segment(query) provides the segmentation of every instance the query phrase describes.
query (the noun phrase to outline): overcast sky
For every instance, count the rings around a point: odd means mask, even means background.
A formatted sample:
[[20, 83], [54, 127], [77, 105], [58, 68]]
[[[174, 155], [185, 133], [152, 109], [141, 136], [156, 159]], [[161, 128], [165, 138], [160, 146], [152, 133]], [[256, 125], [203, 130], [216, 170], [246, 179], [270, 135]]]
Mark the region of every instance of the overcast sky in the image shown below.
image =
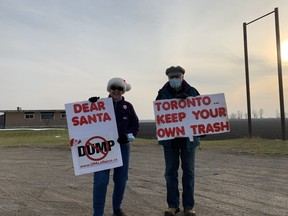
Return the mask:
[[[165, 69], [173, 65], [179, 65], [186, 69], [185, 79], [202, 94], [224, 93], [229, 114], [239, 111], [247, 113], [243, 45], [243, 22], [249, 22], [278, 8], [282, 41], [288, 40], [288, 0], [126, 0], [0, 0], [0, 110], [14, 110], [20, 106], [23, 110], [36, 109], [64, 109], [64, 104], [86, 100], [91, 96], [107, 97], [106, 85], [110, 78], [123, 77], [133, 88], [123, 96], [134, 105], [136, 112], [141, 120], [154, 119], [153, 103], [158, 91], [167, 80]], [[274, 17], [274, 13], [248, 26], [248, 38], [252, 110], [264, 109], [264, 117], [276, 117], [276, 113], [280, 112], [279, 100]], [[282, 65], [286, 112], [288, 112], [288, 63], [284, 61]]]

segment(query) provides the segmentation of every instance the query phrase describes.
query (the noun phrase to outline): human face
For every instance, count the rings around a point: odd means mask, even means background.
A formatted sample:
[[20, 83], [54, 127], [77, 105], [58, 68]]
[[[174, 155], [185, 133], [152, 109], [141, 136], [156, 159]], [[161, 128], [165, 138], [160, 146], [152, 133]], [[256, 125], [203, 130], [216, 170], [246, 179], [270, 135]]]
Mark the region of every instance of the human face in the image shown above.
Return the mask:
[[173, 74], [169, 74], [168, 78], [169, 80], [170, 86], [175, 89], [178, 90], [176, 89], [180, 89], [183, 79], [183, 77], [184, 77], [182, 73], [171, 73]]
[[111, 86], [110, 95], [111, 96], [113, 100], [117, 101], [122, 99], [123, 89], [122, 87], [118, 86]]

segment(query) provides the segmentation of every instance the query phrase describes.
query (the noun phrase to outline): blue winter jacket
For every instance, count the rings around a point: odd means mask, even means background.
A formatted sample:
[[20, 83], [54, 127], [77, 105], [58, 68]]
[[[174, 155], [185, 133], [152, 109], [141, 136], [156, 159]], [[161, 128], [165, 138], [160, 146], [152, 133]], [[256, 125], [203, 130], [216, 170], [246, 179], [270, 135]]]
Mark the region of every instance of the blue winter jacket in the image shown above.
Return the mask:
[[[192, 96], [194, 97], [199, 95], [199, 93], [195, 88], [191, 86], [184, 80], [182, 81], [181, 90], [177, 92], [177, 91], [170, 86], [169, 82], [165, 83], [165, 84], [158, 92], [158, 96], [157, 94], [156, 100], [169, 99], [173, 99], [178, 94], [185, 93], [190, 96]], [[184, 144], [186, 143], [188, 147], [188, 149], [192, 149], [200, 145], [200, 141], [199, 137], [195, 137], [194, 135], [193, 139], [195, 139], [191, 142], [188, 137], [180, 138], [176, 138], [168, 140], [159, 141], [158, 143], [161, 145], [169, 145], [174, 142], [180, 142]]]

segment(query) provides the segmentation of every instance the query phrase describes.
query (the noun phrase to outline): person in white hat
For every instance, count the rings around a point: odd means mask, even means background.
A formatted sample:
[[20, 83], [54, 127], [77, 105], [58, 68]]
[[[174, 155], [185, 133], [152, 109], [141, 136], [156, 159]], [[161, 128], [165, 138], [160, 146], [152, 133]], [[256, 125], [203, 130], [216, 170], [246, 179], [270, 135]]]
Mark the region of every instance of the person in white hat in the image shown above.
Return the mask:
[[[135, 138], [139, 130], [139, 121], [135, 111], [131, 103], [130, 103], [124, 99], [123, 94], [131, 89], [131, 85], [127, 83], [124, 79], [117, 77], [109, 80], [107, 86], [107, 90], [109, 93], [109, 95], [113, 100], [114, 107], [119, 138], [116, 140], [120, 143], [120, 147], [122, 156], [123, 166], [121, 167], [114, 168], [113, 179], [114, 183], [114, 187], [112, 199], [113, 212], [113, 216], [127, 216], [121, 208], [122, 200], [123, 200], [128, 176], [130, 153], [130, 144]], [[107, 188], [109, 181], [110, 170], [104, 170], [94, 173], [93, 192], [93, 202], [94, 216], [103, 216], [104, 212], [105, 203]], [[88, 99], [91, 102], [96, 102], [100, 97], [92, 97]]]

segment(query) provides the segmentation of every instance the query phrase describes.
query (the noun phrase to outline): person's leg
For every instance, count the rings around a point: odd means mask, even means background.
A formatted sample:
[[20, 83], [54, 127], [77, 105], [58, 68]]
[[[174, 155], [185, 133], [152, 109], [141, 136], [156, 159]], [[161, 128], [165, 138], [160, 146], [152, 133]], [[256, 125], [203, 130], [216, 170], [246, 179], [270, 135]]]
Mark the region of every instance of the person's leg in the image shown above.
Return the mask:
[[114, 212], [120, 209], [121, 207], [122, 199], [123, 201], [126, 185], [126, 183], [128, 179], [129, 162], [130, 158], [130, 144], [121, 144], [120, 146], [121, 150], [123, 165], [123, 166], [115, 168], [114, 171], [113, 178], [114, 184], [113, 199], [112, 204], [113, 202], [113, 210]]
[[183, 206], [185, 209], [189, 209], [194, 207], [194, 177], [195, 157], [195, 153], [196, 149], [190, 149], [192, 150], [187, 149], [187, 145], [183, 145], [181, 148], [181, 158], [183, 173], [182, 179], [183, 191], [182, 197], [183, 201]]
[[109, 176], [110, 170], [104, 170], [102, 171], [96, 172], [94, 173], [93, 190], [93, 209], [94, 211], [93, 216], [103, 216], [104, 212], [105, 203], [106, 197], [107, 188], [109, 181]]
[[179, 199], [178, 178], [179, 158], [179, 149], [177, 145], [175, 145], [169, 144], [171, 145], [163, 146], [164, 150], [165, 166], [165, 174], [167, 193], [167, 203], [169, 208], [178, 208], [179, 206]]

